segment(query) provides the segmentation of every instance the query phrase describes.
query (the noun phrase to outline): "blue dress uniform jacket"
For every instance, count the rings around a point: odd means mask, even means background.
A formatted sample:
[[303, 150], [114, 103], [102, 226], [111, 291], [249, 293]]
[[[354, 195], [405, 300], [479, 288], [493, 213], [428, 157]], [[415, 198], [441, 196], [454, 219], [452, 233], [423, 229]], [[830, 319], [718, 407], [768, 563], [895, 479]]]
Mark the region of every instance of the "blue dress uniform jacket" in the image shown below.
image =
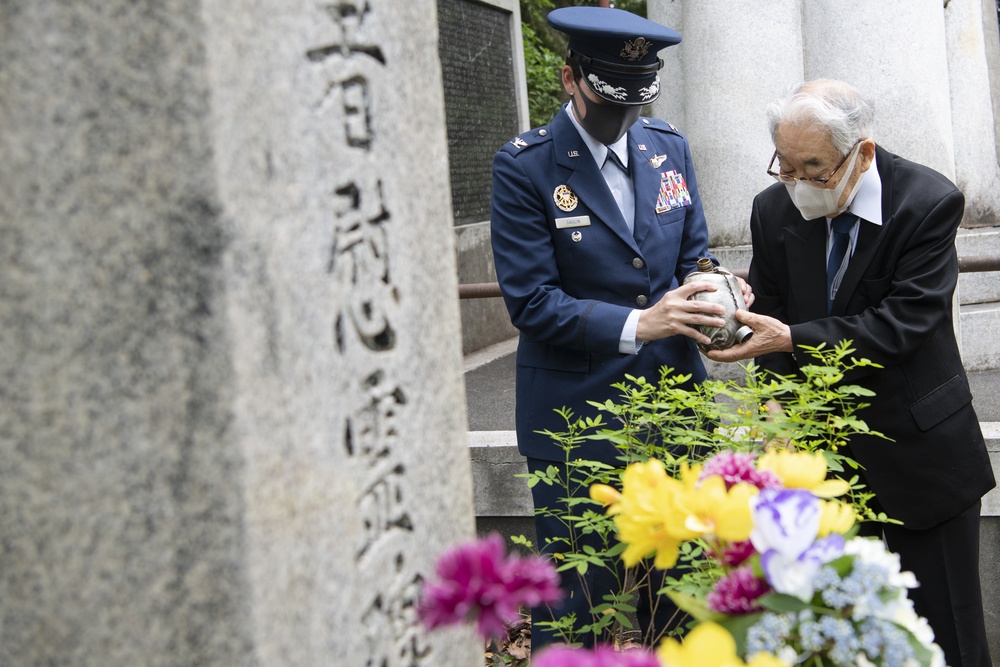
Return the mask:
[[[631, 234], [604, 178], [564, 107], [549, 126], [534, 129], [505, 144], [496, 154], [493, 167], [491, 233], [497, 275], [512, 322], [521, 331], [517, 353], [516, 424], [519, 449], [524, 456], [546, 460], [564, 460], [564, 451], [538, 430], [566, 431], [566, 423], [554, 410], [568, 406], [576, 417], [598, 414], [587, 402], [616, 398], [619, 392], [610, 386], [629, 374], [657, 382], [662, 365], [701, 381], [706, 375], [694, 340], [680, 335], [646, 343], [635, 356], [618, 352], [621, 332], [631, 309], [652, 306], [696, 268], [697, 258], [707, 256], [708, 232], [687, 142], [669, 123], [642, 117], [628, 131], [629, 168], [635, 192], [635, 232]], [[591, 443], [580, 456], [612, 463], [617, 454], [609, 443]]]

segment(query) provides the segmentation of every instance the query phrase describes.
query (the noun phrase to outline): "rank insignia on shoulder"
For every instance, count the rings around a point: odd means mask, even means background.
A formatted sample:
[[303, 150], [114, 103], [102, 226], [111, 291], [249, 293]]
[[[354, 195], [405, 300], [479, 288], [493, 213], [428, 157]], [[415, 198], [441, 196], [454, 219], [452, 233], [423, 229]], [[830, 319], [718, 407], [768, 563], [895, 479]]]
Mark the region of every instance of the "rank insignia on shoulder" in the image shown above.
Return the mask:
[[578, 204], [578, 197], [567, 185], [563, 184], [556, 187], [553, 193], [553, 199], [557, 207], [564, 212], [569, 212], [574, 210]]
[[525, 147], [529, 144], [520, 137], [515, 137], [511, 142], [511, 144], [520, 149]]
[[667, 124], [670, 129], [675, 132], [679, 133], [679, 131], [676, 126], [668, 122]]
[[667, 155], [654, 155], [649, 161], [653, 168], [659, 168], [662, 163], [666, 160]]

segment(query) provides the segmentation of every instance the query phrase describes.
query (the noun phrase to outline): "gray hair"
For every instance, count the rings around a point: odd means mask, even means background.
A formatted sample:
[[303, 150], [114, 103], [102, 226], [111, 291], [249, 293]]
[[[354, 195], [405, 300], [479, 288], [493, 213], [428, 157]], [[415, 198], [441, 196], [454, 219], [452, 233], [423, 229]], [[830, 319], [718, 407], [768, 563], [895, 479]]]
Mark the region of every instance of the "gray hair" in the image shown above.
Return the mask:
[[774, 141], [778, 126], [783, 124], [800, 125], [814, 125], [823, 127], [829, 131], [834, 145], [841, 154], [846, 154], [858, 140], [871, 138], [874, 121], [874, 104], [850, 85], [839, 81], [821, 79], [800, 84], [784, 97], [770, 104], [766, 110], [771, 137]]

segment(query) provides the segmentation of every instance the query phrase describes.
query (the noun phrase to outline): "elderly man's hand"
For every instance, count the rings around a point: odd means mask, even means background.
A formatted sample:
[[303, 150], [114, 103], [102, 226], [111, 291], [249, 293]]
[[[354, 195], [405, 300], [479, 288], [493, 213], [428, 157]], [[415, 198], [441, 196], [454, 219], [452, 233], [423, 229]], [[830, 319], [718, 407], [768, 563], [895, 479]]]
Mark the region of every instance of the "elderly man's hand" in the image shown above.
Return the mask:
[[737, 319], [751, 328], [754, 332], [753, 336], [746, 342], [724, 350], [712, 350], [704, 353], [709, 359], [719, 362], [733, 362], [752, 358], [774, 352], [792, 352], [793, 349], [789, 327], [777, 319], [743, 310], [739, 310], [736, 315]]

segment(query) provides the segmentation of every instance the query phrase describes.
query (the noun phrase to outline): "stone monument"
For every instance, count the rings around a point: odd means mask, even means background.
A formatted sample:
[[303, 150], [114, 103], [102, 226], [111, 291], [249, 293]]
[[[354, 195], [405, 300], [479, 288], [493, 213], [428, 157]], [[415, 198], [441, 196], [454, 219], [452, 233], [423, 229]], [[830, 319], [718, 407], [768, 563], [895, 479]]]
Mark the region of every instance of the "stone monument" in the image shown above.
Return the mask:
[[165, 0], [155, 3], [103, 0], [55, 3], [0, 0], [0, 620], [0, 665], [470, 666], [483, 660], [469, 632], [424, 633], [413, 611], [419, 585], [442, 548], [474, 534], [461, 372], [461, 347], [435, 2]]

